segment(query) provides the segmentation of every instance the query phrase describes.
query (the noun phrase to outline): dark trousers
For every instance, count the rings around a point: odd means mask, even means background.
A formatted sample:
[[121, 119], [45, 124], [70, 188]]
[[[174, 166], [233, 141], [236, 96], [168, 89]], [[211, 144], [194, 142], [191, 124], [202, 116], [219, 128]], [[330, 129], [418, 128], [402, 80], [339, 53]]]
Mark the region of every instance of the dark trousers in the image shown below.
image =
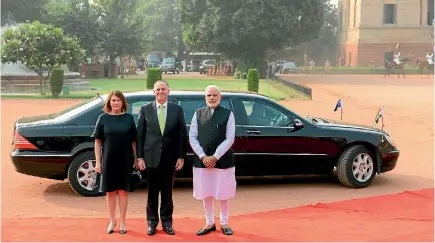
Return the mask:
[[160, 208], [160, 218], [163, 226], [165, 227], [172, 226], [173, 205], [172, 192], [174, 182], [175, 172], [175, 168], [166, 168], [160, 166], [156, 168], [146, 168], [147, 172], [147, 184], [148, 190], [147, 209], [146, 207], [147, 215], [147, 221], [149, 226], [153, 227], [157, 227], [159, 220], [158, 206], [159, 192], [161, 197]]

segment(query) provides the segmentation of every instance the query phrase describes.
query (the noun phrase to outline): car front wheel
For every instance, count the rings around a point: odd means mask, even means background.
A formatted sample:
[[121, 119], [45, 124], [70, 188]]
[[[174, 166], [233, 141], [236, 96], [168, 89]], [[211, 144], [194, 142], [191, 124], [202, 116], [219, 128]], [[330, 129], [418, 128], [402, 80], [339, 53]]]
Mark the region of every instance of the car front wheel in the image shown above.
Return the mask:
[[338, 178], [343, 185], [354, 188], [363, 188], [369, 186], [375, 177], [376, 173], [375, 168], [375, 162], [372, 153], [368, 150], [362, 145], [355, 145], [345, 150], [338, 160], [337, 167], [337, 174]]
[[83, 196], [99, 196], [103, 194], [99, 192], [99, 178], [98, 174], [95, 169], [96, 163], [95, 156], [95, 152], [88, 151], [78, 155], [71, 163], [68, 170], [68, 177], [70, 185], [75, 192]]

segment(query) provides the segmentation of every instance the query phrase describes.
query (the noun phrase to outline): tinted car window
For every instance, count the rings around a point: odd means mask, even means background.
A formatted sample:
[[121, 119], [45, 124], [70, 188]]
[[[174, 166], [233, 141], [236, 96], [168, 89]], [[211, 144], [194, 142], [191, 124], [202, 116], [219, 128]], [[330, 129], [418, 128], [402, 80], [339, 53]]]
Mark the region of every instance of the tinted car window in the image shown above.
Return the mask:
[[[184, 113], [186, 124], [190, 124], [194, 114], [196, 110], [205, 106], [206, 106], [205, 100], [203, 99], [178, 99], [178, 104], [182, 106]], [[227, 108], [227, 109], [231, 109], [230, 103], [228, 99], [222, 99], [220, 103], [221, 106]]]
[[176, 61], [176, 59], [172, 57], [173, 58], [164, 58], [162, 63], [165, 64], [174, 64]]
[[96, 105], [104, 102], [102, 98], [96, 97], [86, 100], [74, 106], [68, 108], [60, 112], [56, 113], [51, 116], [51, 118], [60, 119], [67, 119], [77, 115], [95, 106]]
[[256, 100], [244, 100], [242, 102], [246, 112], [248, 119], [249, 125], [260, 126], [287, 126], [290, 122], [290, 118], [279, 110], [272, 106], [266, 103]]
[[140, 109], [142, 105], [148, 104], [153, 102], [153, 100], [148, 100], [146, 101], [140, 101], [134, 102], [129, 105], [130, 112], [133, 116], [136, 123], [137, 125], [138, 118], [138, 114]]

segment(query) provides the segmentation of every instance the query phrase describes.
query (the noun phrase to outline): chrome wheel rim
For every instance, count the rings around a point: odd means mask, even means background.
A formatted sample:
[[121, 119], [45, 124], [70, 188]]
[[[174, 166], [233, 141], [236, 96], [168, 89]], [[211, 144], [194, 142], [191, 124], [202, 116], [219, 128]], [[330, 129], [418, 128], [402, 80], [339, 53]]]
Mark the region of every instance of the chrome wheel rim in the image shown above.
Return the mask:
[[97, 180], [97, 173], [95, 169], [96, 164], [96, 160], [89, 160], [82, 163], [77, 171], [77, 179], [80, 186], [85, 189], [89, 191], [92, 191], [98, 186], [96, 182]]
[[366, 153], [359, 153], [355, 158], [352, 165], [352, 169], [354, 178], [359, 182], [366, 182], [371, 177], [374, 172], [374, 166], [373, 161], [370, 155]]

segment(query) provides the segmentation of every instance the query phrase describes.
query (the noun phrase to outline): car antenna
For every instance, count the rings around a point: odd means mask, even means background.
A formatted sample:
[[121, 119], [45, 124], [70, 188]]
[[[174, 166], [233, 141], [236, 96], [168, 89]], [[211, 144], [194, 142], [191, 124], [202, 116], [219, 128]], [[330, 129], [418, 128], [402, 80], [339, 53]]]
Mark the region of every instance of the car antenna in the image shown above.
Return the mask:
[[100, 100], [105, 101], [103, 99], [98, 92], [97, 93], [96, 97], [102, 99]]

